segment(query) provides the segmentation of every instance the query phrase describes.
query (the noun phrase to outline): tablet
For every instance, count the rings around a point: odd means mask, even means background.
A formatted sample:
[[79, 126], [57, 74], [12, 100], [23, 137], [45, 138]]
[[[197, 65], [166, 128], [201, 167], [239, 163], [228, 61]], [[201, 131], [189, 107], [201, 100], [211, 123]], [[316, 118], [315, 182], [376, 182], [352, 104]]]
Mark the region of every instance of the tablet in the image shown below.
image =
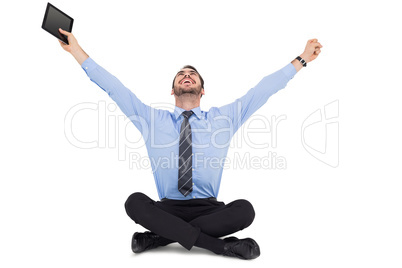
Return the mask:
[[61, 28], [66, 31], [70, 32], [72, 31], [73, 21], [75, 20], [54, 6], [52, 4], [48, 3], [46, 9], [42, 25], [42, 29], [43, 29], [51, 34], [57, 38], [64, 43], [68, 45], [68, 39], [65, 35], [60, 33], [59, 28]]

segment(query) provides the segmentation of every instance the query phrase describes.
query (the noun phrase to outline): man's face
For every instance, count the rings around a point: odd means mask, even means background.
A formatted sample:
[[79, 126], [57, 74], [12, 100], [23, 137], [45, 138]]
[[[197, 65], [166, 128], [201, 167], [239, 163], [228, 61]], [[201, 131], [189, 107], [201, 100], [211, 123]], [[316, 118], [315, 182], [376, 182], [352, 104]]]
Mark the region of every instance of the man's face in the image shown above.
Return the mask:
[[199, 96], [204, 95], [204, 91], [201, 87], [201, 82], [199, 76], [197, 72], [189, 68], [185, 68], [180, 70], [177, 74], [175, 78], [174, 87], [171, 94], [175, 94], [176, 96], [180, 96], [184, 94], [193, 94], [197, 96]]

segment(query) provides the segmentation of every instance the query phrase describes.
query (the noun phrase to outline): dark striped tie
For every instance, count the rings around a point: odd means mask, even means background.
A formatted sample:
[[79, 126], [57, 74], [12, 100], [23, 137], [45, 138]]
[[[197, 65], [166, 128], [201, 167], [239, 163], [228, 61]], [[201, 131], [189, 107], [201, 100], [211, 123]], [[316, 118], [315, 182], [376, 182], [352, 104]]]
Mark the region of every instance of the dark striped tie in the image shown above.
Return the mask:
[[181, 127], [180, 135], [179, 152], [179, 169], [178, 186], [178, 190], [186, 197], [192, 190], [192, 141], [191, 128], [189, 123], [189, 119], [193, 112], [194, 111], [185, 111], [182, 113], [184, 117]]

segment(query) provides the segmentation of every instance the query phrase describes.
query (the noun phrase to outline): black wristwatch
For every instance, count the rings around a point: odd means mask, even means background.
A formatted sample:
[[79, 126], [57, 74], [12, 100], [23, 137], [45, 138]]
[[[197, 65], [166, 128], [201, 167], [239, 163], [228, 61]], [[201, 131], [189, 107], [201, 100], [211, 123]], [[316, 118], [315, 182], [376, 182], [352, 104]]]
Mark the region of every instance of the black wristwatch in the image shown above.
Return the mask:
[[307, 64], [305, 60], [299, 56], [297, 56], [296, 59], [300, 61], [300, 63], [304, 66], [302, 67], [307, 67]]

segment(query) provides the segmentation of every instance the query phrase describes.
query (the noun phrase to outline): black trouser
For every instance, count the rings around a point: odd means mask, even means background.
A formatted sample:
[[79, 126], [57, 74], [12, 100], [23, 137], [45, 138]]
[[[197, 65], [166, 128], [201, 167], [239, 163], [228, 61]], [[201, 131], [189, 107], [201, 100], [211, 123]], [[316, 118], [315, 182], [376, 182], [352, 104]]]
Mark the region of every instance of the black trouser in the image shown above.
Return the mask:
[[176, 241], [184, 247], [189, 250], [193, 247], [201, 232], [216, 238], [228, 235], [248, 227], [254, 221], [255, 213], [251, 203], [246, 200], [236, 200], [226, 205], [222, 202], [214, 200], [202, 199], [180, 200], [168, 200], [155, 202], [143, 193], [134, 193], [130, 195], [125, 203], [125, 208], [128, 215], [134, 222], [155, 233], [169, 240]]

